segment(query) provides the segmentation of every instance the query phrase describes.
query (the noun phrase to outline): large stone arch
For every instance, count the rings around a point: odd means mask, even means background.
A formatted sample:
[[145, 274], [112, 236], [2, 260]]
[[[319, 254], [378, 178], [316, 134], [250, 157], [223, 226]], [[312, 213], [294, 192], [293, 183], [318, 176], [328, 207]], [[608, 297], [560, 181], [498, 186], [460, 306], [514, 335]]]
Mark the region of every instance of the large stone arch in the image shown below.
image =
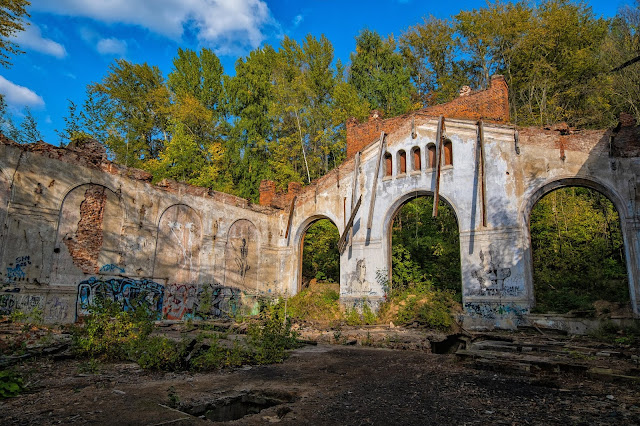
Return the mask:
[[337, 229], [340, 234], [340, 227], [338, 226], [338, 222], [333, 214], [329, 213], [319, 213], [311, 216], [302, 221], [302, 222], [298, 227], [294, 239], [294, 246], [296, 263], [295, 282], [292, 290], [292, 294], [296, 294], [301, 290], [302, 282], [302, 273], [303, 251], [304, 237], [308, 229], [317, 221], [325, 219], [330, 221]]
[[125, 273], [121, 265], [121, 251], [120, 242], [125, 216], [121, 198], [116, 192], [104, 185], [92, 183], [84, 183], [73, 187], [66, 193], [61, 202], [56, 232], [51, 274], [51, 283], [64, 285], [74, 282], [79, 272], [88, 275]]
[[198, 281], [200, 269], [200, 254], [202, 243], [202, 222], [197, 212], [191, 207], [185, 204], [175, 204], [164, 210], [159, 219], [157, 229], [156, 245], [153, 266], [153, 277], [166, 280], [168, 284], [181, 283], [194, 283]]
[[[389, 206], [386, 211], [382, 225], [383, 246], [388, 283], [391, 283], [392, 277], [392, 271], [391, 267], [392, 259], [392, 222], [398, 212], [403, 205], [412, 200], [420, 197], [429, 196], [434, 196], [434, 192], [429, 190], [412, 190], [401, 195], [395, 198], [393, 202]], [[439, 198], [451, 207], [454, 213], [459, 233], [460, 231], [460, 217], [456, 205], [445, 195], [439, 193]], [[461, 266], [464, 255], [462, 251], [462, 243], [460, 246]]]
[[613, 203], [618, 213], [623, 240], [630, 296], [634, 316], [639, 314], [638, 302], [640, 294], [640, 274], [636, 249], [632, 243], [631, 230], [627, 223], [629, 212], [621, 196], [611, 187], [593, 177], [558, 177], [540, 184], [535, 190], [531, 191], [531, 195], [523, 201], [519, 211], [519, 218], [522, 228], [525, 268], [525, 287], [531, 299], [529, 303], [534, 304], [533, 259], [530, 230], [530, 219], [533, 208], [540, 199], [554, 190], [565, 187], [585, 187], [598, 191]]
[[260, 237], [257, 227], [249, 219], [238, 219], [230, 227], [227, 233], [227, 238], [225, 250], [224, 285], [230, 287], [253, 291], [258, 291]]

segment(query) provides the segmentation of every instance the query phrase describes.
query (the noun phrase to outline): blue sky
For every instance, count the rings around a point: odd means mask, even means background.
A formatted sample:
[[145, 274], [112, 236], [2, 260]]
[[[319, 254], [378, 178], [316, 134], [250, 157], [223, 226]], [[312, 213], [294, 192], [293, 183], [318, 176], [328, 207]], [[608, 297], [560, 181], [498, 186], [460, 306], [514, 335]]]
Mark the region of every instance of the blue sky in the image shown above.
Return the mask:
[[[16, 121], [20, 121], [24, 106], [31, 108], [45, 141], [58, 145], [59, 139], [54, 130], [63, 128], [69, 99], [79, 104], [83, 102], [86, 85], [101, 80], [115, 59], [122, 58], [138, 63], [147, 62], [160, 68], [165, 76], [169, 73], [178, 47], [194, 49], [208, 47], [217, 52], [227, 74], [233, 74], [235, 61], [256, 47], [266, 43], [277, 46], [285, 34], [300, 41], [309, 33], [315, 36], [325, 34], [334, 46], [336, 57], [346, 64], [355, 46], [354, 38], [364, 28], [376, 30], [383, 35], [399, 35], [410, 26], [422, 21], [422, 17], [430, 14], [444, 18], [457, 14], [461, 10], [483, 7], [487, 2], [469, 0], [452, 2], [408, 0], [175, 0], [31, 0], [29, 26], [16, 40], [26, 53], [12, 58], [13, 64], [10, 68], [0, 68], [0, 89]], [[612, 17], [627, 0], [587, 1], [598, 16]]]

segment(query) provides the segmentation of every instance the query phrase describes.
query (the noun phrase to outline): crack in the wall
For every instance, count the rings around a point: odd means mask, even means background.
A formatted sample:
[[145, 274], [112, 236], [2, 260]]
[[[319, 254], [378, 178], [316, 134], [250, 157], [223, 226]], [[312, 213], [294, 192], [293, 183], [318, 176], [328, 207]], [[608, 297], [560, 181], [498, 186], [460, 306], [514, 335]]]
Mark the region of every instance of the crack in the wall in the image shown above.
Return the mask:
[[103, 245], [103, 220], [107, 197], [104, 186], [92, 185], [85, 191], [85, 198], [80, 205], [80, 219], [75, 233], [72, 237], [67, 236], [63, 239], [72, 258], [74, 265], [81, 269], [85, 273], [98, 273], [99, 269], [98, 261], [98, 257]]

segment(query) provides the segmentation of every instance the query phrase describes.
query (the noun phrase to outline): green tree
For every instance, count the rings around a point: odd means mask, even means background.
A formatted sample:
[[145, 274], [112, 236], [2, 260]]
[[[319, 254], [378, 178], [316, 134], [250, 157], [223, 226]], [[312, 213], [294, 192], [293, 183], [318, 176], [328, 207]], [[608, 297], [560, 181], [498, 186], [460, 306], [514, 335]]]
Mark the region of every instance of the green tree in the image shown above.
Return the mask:
[[[640, 1], [636, 0], [635, 6], [627, 6], [622, 9], [611, 22], [610, 29], [602, 50], [602, 60], [609, 65], [612, 70], [640, 56]], [[609, 81], [612, 85], [612, 97], [613, 115], [618, 116], [620, 112], [628, 112], [633, 114], [638, 122], [640, 122], [640, 61], [632, 64], [612, 73]]]
[[142, 167], [146, 161], [157, 158], [167, 139], [167, 128], [169, 124], [170, 96], [161, 73], [157, 67], [146, 64], [135, 64], [120, 58], [110, 66], [110, 71], [103, 79], [101, 83], [91, 84], [88, 89], [93, 103], [87, 107], [87, 115], [95, 115], [102, 127], [96, 128], [100, 141], [104, 143], [117, 161], [127, 166]]
[[410, 27], [401, 37], [399, 42], [403, 56], [409, 65], [412, 78], [417, 89], [418, 100], [425, 106], [432, 105], [449, 101], [457, 96], [460, 86], [467, 84], [463, 65], [457, 58], [460, 53], [460, 47], [459, 40], [454, 37], [455, 31], [454, 25], [450, 21], [429, 16], [423, 23]]
[[24, 24], [23, 19], [30, 16], [26, 9], [31, 3], [27, 0], [3, 0], [0, 4], [0, 65], [7, 67], [12, 64], [9, 59], [11, 54], [19, 54], [23, 52], [19, 50], [19, 46], [10, 40], [16, 33], [24, 30]]
[[400, 291], [416, 284], [427, 282], [432, 284], [437, 289], [454, 291], [460, 299], [461, 291], [460, 245], [457, 221], [454, 211], [448, 204], [441, 202], [437, 219], [432, 217], [433, 197], [419, 197], [404, 204], [397, 213], [392, 224], [392, 281], [393, 291]]
[[536, 298], [536, 310], [543, 312], [552, 311], [563, 313], [573, 310], [584, 310], [593, 309], [592, 303], [598, 300], [627, 303], [629, 299], [628, 285], [626, 272], [623, 241], [617, 212], [613, 204], [603, 195], [587, 188], [572, 187], [559, 189], [546, 195], [535, 205], [530, 217], [530, 227], [534, 274], [534, 290]]
[[228, 102], [227, 106], [230, 116], [231, 127], [226, 146], [225, 161], [233, 183], [235, 195], [256, 201], [259, 195], [258, 190], [260, 181], [264, 179], [270, 179], [273, 175], [267, 166], [269, 159], [268, 144], [273, 138], [269, 107], [272, 101], [273, 89], [271, 81], [276, 59], [276, 51], [268, 45], [253, 51], [245, 58], [239, 59], [236, 63], [236, 76], [227, 79], [225, 83]]
[[340, 257], [337, 245], [340, 236], [337, 228], [329, 219], [322, 219], [310, 225], [305, 234], [303, 248], [303, 253], [302, 274], [305, 281], [310, 280], [314, 278], [322, 281], [339, 282], [340, 268]]
[[24, 109], [25, 115], [20, 125], [20, 131], [21, 139], [20, 143], [35, 143], [42, 140], [42, 136], [37, 126], [37, 121], [31, 112], [30, 108], [27, 107]]
[[356, 52], [351, 54], [351, 66], [349, 76], [349, 83], [355, 87], [360, 97], [367, 100], [372, 107], [382, 111], [388, 116], [393, 116], [405, 113], [412, 109], [411, 99], [415, 89], [411, 82], [411, 74], [401, 55], [396, 50], [396, 43], [392, 36], [384, 40], [376, 31], [364, 30], [356, 38]]

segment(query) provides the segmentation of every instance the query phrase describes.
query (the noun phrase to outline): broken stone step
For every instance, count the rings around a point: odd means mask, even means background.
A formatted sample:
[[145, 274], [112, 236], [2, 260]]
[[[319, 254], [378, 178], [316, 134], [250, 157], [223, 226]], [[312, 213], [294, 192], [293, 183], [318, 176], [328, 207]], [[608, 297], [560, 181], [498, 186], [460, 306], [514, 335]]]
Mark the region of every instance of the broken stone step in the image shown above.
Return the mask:
[[496, 363], [495, 361], [486, 359], [474, 359], [471, 365], [474, 369], [498, 372], [515, 373], [528, 375], [532, 375], [540, 371], [539, 367], [527, 363], [513, 362], [504, 362]]
[[590, 367], [582, 363], [559, 360], [553, 360], [546, 357], [520, 354], [521, 353], [512, 353], [485, 351], [460, 350], [456, 352], [456, 356], [463, 359], [470, 358], [474, 360], [479, 359], [484, 359], [498, 361], [502, 363], [506, 361], [511, 362], [524, 363], [533, 365], [545, 371], [562, 372], [585, 372]]
[[626, 372], [610, 369], [604, 368], [594, 367], [587, 370], [587, 375], [590, 377], [611, 382], [640, 383], [640, 375], [631, 375]]

